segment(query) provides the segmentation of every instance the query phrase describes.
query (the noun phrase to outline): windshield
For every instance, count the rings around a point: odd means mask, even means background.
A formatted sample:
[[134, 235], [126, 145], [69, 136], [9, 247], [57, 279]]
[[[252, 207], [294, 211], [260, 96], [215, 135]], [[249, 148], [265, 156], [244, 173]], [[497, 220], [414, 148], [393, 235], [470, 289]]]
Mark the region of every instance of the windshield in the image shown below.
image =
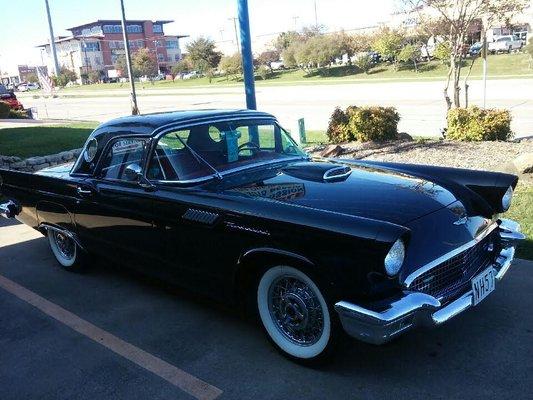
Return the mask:
[[10, 94], [9, 92], [3, 84], [0, 84], [0, 95]]
[[151, 159], [147, 173], [148, 179], [176, 181], [190, 180], [225, 172], [237, 168], [249, 167], [260, 164], [277, 162], [296, 157], [306, 157], [305, 153], [299, 148], [286, 131], [275, 122], [270, 120], [241, 120], [193, 126], [167, 133], [160, 138]]

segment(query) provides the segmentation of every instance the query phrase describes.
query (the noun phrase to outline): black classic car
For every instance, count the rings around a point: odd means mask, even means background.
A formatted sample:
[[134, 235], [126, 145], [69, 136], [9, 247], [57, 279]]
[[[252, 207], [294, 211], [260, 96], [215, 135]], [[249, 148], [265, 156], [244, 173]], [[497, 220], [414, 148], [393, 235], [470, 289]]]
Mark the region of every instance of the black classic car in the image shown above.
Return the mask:
[[9, 200], [0, 206], [4, 216], [16, 218], [48, 236], [52, 252], [64, 269], [75, 272], [95, 261], [90, 255], [103, 256], [219, 300], [229, 301], [257, 313], [270, 340], [288, 357], [304, 362], [318, 361], [328, 355], [343, 330], [357, 339], [380, 345], [415, 327], [438, 325], [481, 302], [492, 291], [511, 266], [517, 243], [524, 238], [517, 223], [498, 216], [509, 208], [517, 179], [514, 175], [430, 166], [338, 159], [314, 160], [302, 151], [271, 114], [248, 110], [207, 110], [163, 113], [119, 118], [99, 126], [90, 136], [76, 164], [49, 168], [34, 174], [0, 170], [0, 193]]

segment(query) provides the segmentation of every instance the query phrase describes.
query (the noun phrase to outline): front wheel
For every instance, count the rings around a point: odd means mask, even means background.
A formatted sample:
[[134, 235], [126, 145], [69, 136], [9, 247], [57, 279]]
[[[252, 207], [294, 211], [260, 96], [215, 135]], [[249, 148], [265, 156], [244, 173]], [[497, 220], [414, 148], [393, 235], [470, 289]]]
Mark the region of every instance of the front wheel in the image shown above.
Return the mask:
[[273, 343], [282, 353], [290, 358], [303, 363], [315, 362], [323, 359], [330, 354], [333, 345], [334, 331], [329, 309], [323, 294], [315, 282], [303, 272], [295, 268], [287, 266], [276, 266], [267, 270], [262, 276], [258, 284], [257, 297], [258, 312], [266, 332]]
[[82, 271], [84, 267], [83, 255], [81, 250], [72, 237], [71, 237], [65, 232], [48, 229], [47, 235], [48, 237], [51, 250], [59, 264], [66, 270], [76, 272]]

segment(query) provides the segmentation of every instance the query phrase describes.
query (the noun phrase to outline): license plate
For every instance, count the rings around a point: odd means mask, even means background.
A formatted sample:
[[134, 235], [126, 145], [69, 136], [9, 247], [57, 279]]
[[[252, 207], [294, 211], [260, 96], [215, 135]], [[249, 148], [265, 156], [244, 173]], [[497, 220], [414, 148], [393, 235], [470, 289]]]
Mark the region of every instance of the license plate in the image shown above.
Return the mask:
[[495, 271], [493, 267], [490, 267], [479, 274], [472, 279], [473, 305], [476, 305], [480, 302], [492, 292], [495, 288]]

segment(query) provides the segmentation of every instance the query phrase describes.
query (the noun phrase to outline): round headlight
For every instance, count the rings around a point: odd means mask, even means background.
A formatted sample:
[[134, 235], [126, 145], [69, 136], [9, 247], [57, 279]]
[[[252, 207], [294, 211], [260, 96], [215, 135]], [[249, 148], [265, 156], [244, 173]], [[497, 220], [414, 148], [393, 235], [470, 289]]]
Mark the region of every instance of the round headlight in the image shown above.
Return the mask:
[[386, 272], [390, 276], [396, 275], [399, 271], [403, 263], [405, 256], [405, 246], [402, 240], [398, 239], [393, 245], [385, 258], [384, 264]]
[[512, 186], [510, 186], [505, 193], [502, 198], [502, 205], [503, 211], [507, 211], [510, 207], [513, 194], [513, 191]]

